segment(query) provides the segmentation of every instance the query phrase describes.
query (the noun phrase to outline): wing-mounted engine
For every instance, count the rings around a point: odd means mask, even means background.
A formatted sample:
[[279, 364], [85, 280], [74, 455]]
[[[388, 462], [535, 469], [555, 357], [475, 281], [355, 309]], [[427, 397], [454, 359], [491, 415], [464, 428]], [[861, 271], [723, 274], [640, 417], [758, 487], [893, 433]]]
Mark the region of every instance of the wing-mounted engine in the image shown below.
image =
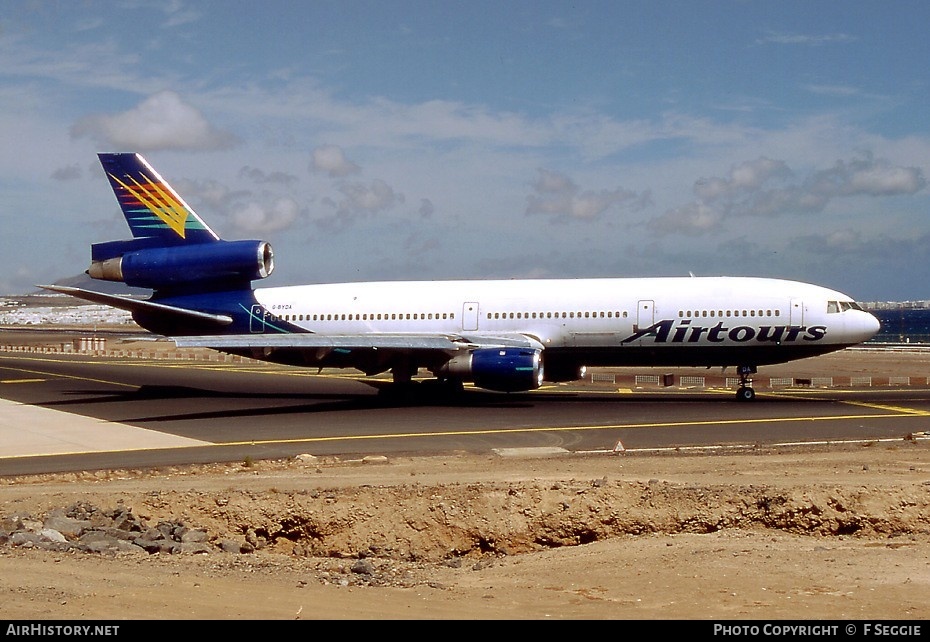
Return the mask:
[[457, 355], [444, 364], [440, 374], [467, 381], [472, 381], [476, 386], [490, 390], [505, 392], [515, 392], [526, 391], [538, 388], [543, 383], [543, 366], [540, 351], [526, 348], [489, 348], [475, 350], [466, 354]]
[[92, 263], [87, 273], [94, 279], [122, 282], [133, 287], [160, 289], [192, 285], [207, 287], [213, 285], [236, 286], [269, 276], [274, 268], [273, 252], [270, 244], [264, 241], [219, 241], [204, 243], [165, 245], [145, 238], [94, 244], [92, 248]]

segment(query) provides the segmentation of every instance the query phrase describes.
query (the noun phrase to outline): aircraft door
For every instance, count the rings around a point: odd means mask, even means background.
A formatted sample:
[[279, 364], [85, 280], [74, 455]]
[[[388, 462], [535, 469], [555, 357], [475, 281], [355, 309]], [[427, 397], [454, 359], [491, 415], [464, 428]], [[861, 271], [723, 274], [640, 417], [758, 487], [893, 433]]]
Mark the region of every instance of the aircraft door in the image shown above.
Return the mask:
[[462, 323], [462, 327], [463, 331], [478, 331], [478, 322], [479, 306], [478, 302], [463, 302]]
[[791, 299], [790, 304], [789, 321], [789, 325], [794, 326], [804, 326], [804, 309], [803, 300], [799, 299]]
[[636, 322], [636, 330], [638, 330], [651, 327], [655, 323], [654, 318], [654, 301], [650, 300], [640, 300], [637, 307]]
[[250, 313], [250, 331], [253, 333], [264, 333], [265, 329], [265, 320], [267, 313], [261, 305], [252, 305]]

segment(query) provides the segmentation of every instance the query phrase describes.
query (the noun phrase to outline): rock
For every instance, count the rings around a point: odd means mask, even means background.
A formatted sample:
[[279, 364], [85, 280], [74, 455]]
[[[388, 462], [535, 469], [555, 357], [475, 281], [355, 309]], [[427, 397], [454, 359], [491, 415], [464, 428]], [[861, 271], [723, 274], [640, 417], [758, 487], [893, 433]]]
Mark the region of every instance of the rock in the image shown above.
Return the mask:
[[202, 543], [208, 541], [208, 535], [206, 531], [202, 529], [192, 529], [184, 527], [175, 535], [179, 535], [179, 540], [183, 543]]
[[44, 520], [44, 528], [49, 529], [53, 529], [59, 532], [68, 540], [72, 540], [78, 537], [86, 530], [93, 527], [91, 520], [77, 519], [61, 515], [53, 515]]
[[375, 568], [372, 562], [367, 559], [359, 559], [351, 565], [350, 570], [352, 573], [371, 576], [375, 574]]
[[223, 539], [218, 543], [219, 547], [223, 552], [232, 553], [241, 553], [243, 548], [243, 544], [237, 541], [227, 539]]
[[43, 528], [38, 533], [39, 537], [50, 542], [55, 542], [64, 543], [68, 541], [66, 537], [60, 532], [52, 528]]

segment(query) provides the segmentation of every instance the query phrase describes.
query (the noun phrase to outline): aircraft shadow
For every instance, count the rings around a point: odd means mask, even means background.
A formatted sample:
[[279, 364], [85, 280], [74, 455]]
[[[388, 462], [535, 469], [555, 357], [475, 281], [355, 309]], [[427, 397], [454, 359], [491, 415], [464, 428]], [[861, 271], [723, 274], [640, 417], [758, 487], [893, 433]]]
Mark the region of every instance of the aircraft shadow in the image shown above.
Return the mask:
[[[166, 402], [201, 399], [266, 401], [275, 405], [253, 405], [249, 407], [223, 408], [193, 412], [165, 412], [127, 417], [113, 417], [108, 420], [137, 425], [175, 421], [206, 421], [222, 419], [307, 415], [335, 412], [355, 412], [403, 407], [490, 408], [521, 409], [549, 403], [572, 404], [617, 404], [628, 407], [646, 404], [683, 402], [705, 404], [736, 403], [726, 395], [679, 392], [657, 392], [646, 395], [594, 395], [579, 391], [563, 392], [501, 393], [470, 389], [453, 393], [430, 386], [416, 385], [399, 389], [386, 382], [365, 382], [378, 390], [377, 394], [351, 393], [315, 393], [233, 392], [186, 386], [166, 385], [144, 385], [132, 390], [122, 390], [103, 393], [99, 390], [73, 390], [68, 393], [76, 398], [35, 404], [47, 407], [61, 407], [83, 405], [144, 402]], [[762, 403], [797, 403], [797, 399], [759, 396], [749, 407]], [[298, 402], [289, 405], [288, 400]]]
[[441, 395], [432, 390], [427, 392], [414, 388], [399, 393], [395, 391], [380, 391], [376, 394], [340, 393], [254, 393], [228, 392], [185, 386], [144, 385], [134, 390], [102, 393], [98, 390], [72, 390], [68, 394], [78, 398], [40, 403], [35, 405], [51, 408], [84, 405], [159, 401], [168, 402], [188, 399], [247, 400], [276, 402], [295, 400], [303, 403], [245, 408], [234, 408], [185, 413], [181, 412], [123, 418], [111, 420], [134, 424], [153, 422], [220, 419], [224, 418], [297, 414], [315, 414], [327, 412], [347, 412], [382, 409], [396, 407], [503, 407], [512, 408], [531, 407], [535, 400], [522, 393], [505, 394], [473, 390], [463, 391], [454, 395]]

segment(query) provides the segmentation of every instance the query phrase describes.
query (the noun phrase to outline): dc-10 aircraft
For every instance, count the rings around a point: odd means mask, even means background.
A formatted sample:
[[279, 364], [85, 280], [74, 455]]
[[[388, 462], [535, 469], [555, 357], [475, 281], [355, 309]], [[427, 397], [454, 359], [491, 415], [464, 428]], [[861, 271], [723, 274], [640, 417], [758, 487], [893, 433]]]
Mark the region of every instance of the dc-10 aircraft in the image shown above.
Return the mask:
[[879, 330], [878, 320], [845, 294], [816, 285], [786, 280], [747, 277], [615, 278], [366, 282], [253, 288], [251, 282], [271, 275], [274, 265], [272, 248], [267, 241], [223, 241], [149, 164], [137, 153], [104, 153], [98, 155], [134, 238], [93, 244], [89, 276], [153, 290], [147, 300], [51, 284], [44, 288], [131, 311], [133, 319], [145, 329], [172, 338], [179, 347], [204, 347], [276, 363], [321, 368], [354, 368], [370, 376], [390, 371], [396, 384], [406, 384], [423, 368], [454, 390], [467, 381], [483, 389], [506, 392], [529, 391], [546, 383], [582, 379], [587, 366], [734, 366], [739, 376], [738, 400], [754, 400], [751, 376], [761, 366], [824, 354], [864, 342]]

